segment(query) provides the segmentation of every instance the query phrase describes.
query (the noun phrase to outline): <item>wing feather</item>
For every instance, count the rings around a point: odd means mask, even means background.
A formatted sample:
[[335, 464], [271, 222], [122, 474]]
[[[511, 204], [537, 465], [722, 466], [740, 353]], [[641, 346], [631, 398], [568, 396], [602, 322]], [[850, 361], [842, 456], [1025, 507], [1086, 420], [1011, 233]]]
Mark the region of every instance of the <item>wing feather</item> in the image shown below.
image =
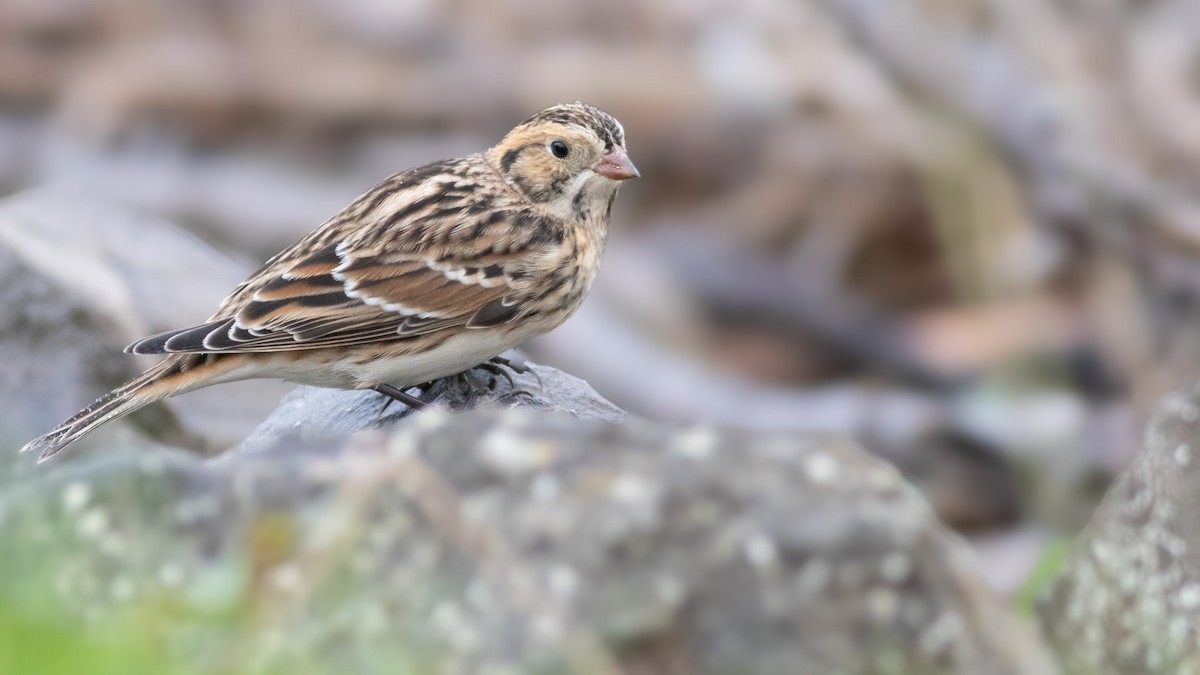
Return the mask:
[[542, 255], [546, 242], [544, 222], [537, 221], [538, 227], [520, 227], [532, 220], [518, 210], [496, 207], [496, 195], [486, 191], [431, 193], [438, 175], [413, 184], [393, 178], [374, 189], [394, 192], [389, 196], [367, 194], [320, 229], [274, 259], [237, 289], [208, 323], [145, 338], [126, 349], [134, 353], [217, 352], [273, 352], [338, 347], [405, 339], [450, 329], [491, 327], [513, 320], [521, 314], [530, 261]]

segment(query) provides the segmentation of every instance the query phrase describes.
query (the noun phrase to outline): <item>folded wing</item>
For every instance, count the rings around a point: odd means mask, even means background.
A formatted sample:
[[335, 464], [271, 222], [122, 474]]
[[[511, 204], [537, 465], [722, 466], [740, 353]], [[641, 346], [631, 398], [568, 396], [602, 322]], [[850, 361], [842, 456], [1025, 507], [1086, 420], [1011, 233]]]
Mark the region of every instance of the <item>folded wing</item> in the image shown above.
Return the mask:
[[339, 239], [316, 233], [276, 258], [229, 296], [219, 313], [205, 324], [152, 336], [136, 342], [125, 350], [137, 354], [272, 352], [341, 347], [405, 339], [454, 328], [476, 329], [499, 325], [517, 318], [522, 310], [521, 288], [527, 284], [528, 262], [549, 241], [544, 230], [550, 225], [528, 216], [470, 208], [470, 203], [446, 204], [444, 200], [423, 213], [409, 213], [405, 222], [384, 223], [398, 230], [389, 238], [375, 228], [368, 238], [352, 232]]

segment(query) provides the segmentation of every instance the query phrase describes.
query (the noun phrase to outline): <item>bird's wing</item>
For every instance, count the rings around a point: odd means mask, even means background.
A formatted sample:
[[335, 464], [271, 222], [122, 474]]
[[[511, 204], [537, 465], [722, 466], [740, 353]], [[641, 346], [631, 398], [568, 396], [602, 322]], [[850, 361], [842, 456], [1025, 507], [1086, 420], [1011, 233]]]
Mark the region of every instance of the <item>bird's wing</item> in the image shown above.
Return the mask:
[[[521, 211], [500, 208], [490, 199], [484, 209], [469, 192], [440, 191], [441, 199], [405, 196], [405, 188], [383, 183], [296, 246], [280, 254], [238, 288], [208, 323], [149, 337], [131, 345], [126, 351], [142, 354], [202, 352], [213, 353], [275, 352], [358, 345], [403, 339], [450, 329], [475, 329], [501, 325], [519, 316], [524, 308], [529, 266], [555, 238], [553, 222]], [[354, 212], [372, 202], [381, 214]], [[397, 193], [382, 201], [374, 193], [386, 188]], [[408, 188], [428, 195], [432, 190], [427, 183]], [[361, 224], [354, 227], [339, 227], [339, 220]]]

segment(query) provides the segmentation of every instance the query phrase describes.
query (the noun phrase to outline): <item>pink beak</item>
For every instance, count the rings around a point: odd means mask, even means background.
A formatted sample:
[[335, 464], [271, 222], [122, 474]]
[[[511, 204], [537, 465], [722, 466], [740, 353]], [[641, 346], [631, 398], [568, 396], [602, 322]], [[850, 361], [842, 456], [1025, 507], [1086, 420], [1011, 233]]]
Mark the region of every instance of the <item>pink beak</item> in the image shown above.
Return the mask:
[[614, 145], [612, 150], [603, 156], [595, 172], [612, 180], [619, 181], [640, 177], [640, 173], [628, 156], [624, 148], [619, 145]]

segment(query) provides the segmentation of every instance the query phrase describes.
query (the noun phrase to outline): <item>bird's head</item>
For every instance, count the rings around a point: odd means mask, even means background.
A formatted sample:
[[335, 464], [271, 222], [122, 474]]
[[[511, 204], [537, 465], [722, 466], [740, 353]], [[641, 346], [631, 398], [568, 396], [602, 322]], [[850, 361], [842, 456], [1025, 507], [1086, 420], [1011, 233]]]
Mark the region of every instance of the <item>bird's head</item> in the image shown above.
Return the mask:
[[516, 127], [488, 152], [488, 158], [508, 182], [534, 202], [553, 212], [584, 217], [600, 208], [607, 214], [620, 182], [640, 175], [625, 151], [624, 130], [617, 120], [600, 109], [580, 102], [551, 107], [531, 117]]

